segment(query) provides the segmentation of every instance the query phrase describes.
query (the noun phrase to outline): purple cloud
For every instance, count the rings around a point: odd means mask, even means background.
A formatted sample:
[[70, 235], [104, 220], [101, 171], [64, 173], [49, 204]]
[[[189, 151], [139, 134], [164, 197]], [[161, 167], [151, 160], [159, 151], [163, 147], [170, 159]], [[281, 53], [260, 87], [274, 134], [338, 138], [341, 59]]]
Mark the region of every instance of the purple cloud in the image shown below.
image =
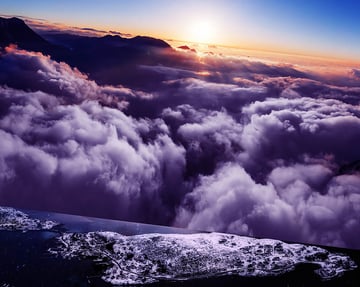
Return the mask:
[[333, 175], [330, 170], [320, 165], [296, 165], [289, 167], [279, 167], [272, 171], [266, 184], [257, 184], [239, 164], [227, 164], [217, 170], [213, 175], [201, 177], [198, 186], [190, 193], [185, 196], [183, 204], [179, 209], [175, 224], [179, 226], [184, 226], [194, 229], [205, 229], [211, 231], [215, 230], [253, 236], [279, 238], [286, 240], [308, 242], [315, 242], [326, 245], [346, 246], [359, 247], [352, 231], [360, 226], [360, 218], [358, 211], [360, 200], [358, 188], [359, 176], [335, 176], [329, 181], [323, 194], [317, 192], [315, 187], [323, 181], [327, 181]]
[[[41, 54], [12, 48], [0, 55], [0, 204], [43, 209], [153, 223], [169, 224], [203, 230], [214, 230], [249, 235], [357, 248], [360, 247], [355, 235], [360, 226], [359, 209], [360, 179], [356, 163], [360, 158], [356, 143], [360, 141], [360, 112], [359, 108], [360, 82], [354, 75], [343, 75], [332, 82], [324, 75], [305, 73], [291, 66], [271, 64], [210, 55], [199, 60], [196, 55], [172, 51], [166, 66], [143, 64], [137, 66], [139, 89], [113, 85], [101, 85], [91, 77], [65, 63], [55, 61]], [[144, 71], [149, 77], [142, 77]]]

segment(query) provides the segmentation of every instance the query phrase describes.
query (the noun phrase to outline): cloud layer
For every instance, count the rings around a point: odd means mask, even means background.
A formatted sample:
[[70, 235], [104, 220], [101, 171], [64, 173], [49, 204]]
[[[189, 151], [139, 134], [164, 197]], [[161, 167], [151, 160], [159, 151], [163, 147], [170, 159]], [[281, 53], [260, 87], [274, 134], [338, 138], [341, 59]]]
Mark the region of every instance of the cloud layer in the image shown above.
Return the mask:
[[331, 78], [318, 73], [303, 72], [293, 67], [212, 55], [198, 57], [195, 53], [177, 52], [168, 65], [138, 66], [140, 75], [145, 71], [150, 77], [138, 81], [153, 80], [152, 88], [136, 89], [116, 85], [100, 85], [77, 69], [44, 55], [8, 47], [0, 57], [0, 198], [1, 204], [172, 225], [202, 230], [212, 230], [322, 244], [360, 248], [356, 235], [360, 227], [360, 175], [355, 163], [360, 160], [360, 152], [356, 145], [360, 140], [360, 80], [356, 69]]

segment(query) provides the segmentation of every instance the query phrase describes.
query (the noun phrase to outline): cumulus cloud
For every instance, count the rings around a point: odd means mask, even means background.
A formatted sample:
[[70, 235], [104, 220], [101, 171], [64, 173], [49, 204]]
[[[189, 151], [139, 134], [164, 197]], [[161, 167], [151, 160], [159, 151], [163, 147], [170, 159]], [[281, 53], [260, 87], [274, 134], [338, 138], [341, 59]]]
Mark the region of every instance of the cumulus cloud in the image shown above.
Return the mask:
[[[239, 164], [226, 164], [218, 169], [215, 173], [209, 176], [202, 176], [197, 187], [190, 193], [185, 196], [183, 204], [179, 209], [175, 223], [180, 226], [186, 226], [193, 229], [202, 229], [205, 225], [207, 230], [227, 232], [260, 237], [271, 237], [286, 240], [308, 242], [315, 242], [319, 244], [358, 247], [352, 228], [360, 228], [360, 217], [358, 212], [360, 207], [359, 177], [354, 175], [334, 176], [329, 169], [321, 165], [310, 164], [306, 165], [297, 164], [290, 166], [275, 168], [271, 173], [266, 184], [257, 184]], [[325, 183], [323, 193], [318, 192], [317, 188]]]
[[[248, 105], [242, 109], [242, 116], [231, 129], [236, 136], [238, 148], [231, 151], [232, 159], [227, 158], [228, 163], [220, 164], [211, 175], [201, 176], [193, 191], [185, 196], [175, 221], [177, 225], [197, 229], [217, 230], [264, 237], [273, 237], [290, 240], [296, 240], [341, 246], [358, 246], [347, 226], [358, 227], [360, 223], [359, 208], [359, 199], [360, 189], [356, 185], [359, 179], [359, 174], [340, 175], [339, 170], [343, 164], [356, 160], [360, 157], [359, 150], [350, 147], [360, 140], [360, 122], [359, 107], [332, 99], [316, 99], [304, 97], [294, 98], [271, 98]], [[179, 127], [178, 132], [190, 139], [202, 140], [202, 134], [209, 130], [212, 121], [208, 120], [192, 126], [187, 123]], [[223, 126], [217, 130], [212, 129], [213, 136], [220, 132], [222, 138], [231, 139]], [[215, 146], [216, 140], [212, 138], [208, 141]], [[222, 125], [223, 120], [217, 120], [218, 126]], [[226, 158], [225, 152], [222, 159]]]
[[243, 111], [248, 124], [244, 126], [244, 132], [242, 140], [242, 146], [248, 151], [244, 155], [244, 160], [256, 162], [264, 158], [268, 159], [290, 159], [294, 160], [304, 154], [321, 157], [325, 154], [330, 154], [335, 157], [338, 163], [348, 162], [360, 158], [359, 152], [355, 149], [349, 149], [354, 143], [360, 139], [359, 126], [360, 122], [359, 113], [359, 107], [347, 104], [337, 100], [329, 99], [316, 99], [303, 97], [296, 99], [288, 99], [284, 98], [272, 99], [268, 99], [262, 102], [257, 102], [244, 108]]
[[71, 68], [68, 64], [51, 60], [49, 56], [45, 56], [40, 53], [19, 50], [14, 46], [5, 47], [5, 53], [1, 57], [0, 70], [5, 72], [0, 73], [0, 84], [19, 89], [31, 91], [41, 91], [61, 98], [67, 103], [78, 103], [86, 99], [93, 99], [109, 105], [119, 106], [126, 105], [125, 98], [131, 96], [142, 96], [143, 93], [136, 94], [136, 92], [120, 86], [116, 87], [110, 86], [99, 86], [92, 80], [75, 68]]
[[[1, 187], [2, 202], [21, 206], [24, 202], [31, 207], [86, 213], [93, 213], [103, 216], [112, 216], [145, 221], [139, 211], [148, 205], [156, 207], [152, 211], [148, 208], [153, 220], [160, 222], [166, 219], [167, 213], [171, 211], [172, 200], [177, 197], [176, 191], [181, 190], [181, 180], [185, 162], [183, 148], [174, 144], [166, 133], [166, 129], [159, 128], [159, 133], [154, 139], [145, 144], [139, 133], [146, 134], [150, 127], [145, 121], [137, 122], [126, 116], [120, 111], [103, 107], [93, 101], [75, 105], [43, 105], [51, 102], [56, 104], [57, 100], [50, 95], [39, 92], [32, 93], [2, 88], [0, 95], [19, 98], [17, 103], [10, 106], [9, 113], [2, 117], [0, 121], [2, 139], [1, 162]], [[170, 201], [164, 210], [160, 211], [163, 202]], [[102, 202], [99, 206], [97, 198], [101, 198]]]
[[[287, 227], [293, 229], [294, 214], [291, 214], [291, 208], [279, 199], [274, 186], [257, 184], [246, 172], [242, 167], [236, 164], [227, 164], [217, 170], [213, 175], [201, 177], [199, 184], [193, 191], [185, 197], [184, 204], [186, 208], [182, 207], [179, 211], [176, 223], [182, 226], [185, 224], [191, 228], [197, 229], [207, 225], [209, 230], [219, 230], [223, 231], [243, 234], [258, 235], [259, 230], [265, 236], [266, 230], [262, 227], [266, 227], [269, 231], [275, 228], [274, 232], [281, 232], [278, 236], [285, 235], [288, 231]], [[264, 226], [256, 226], [262, 222]], [[268, 225], [274, 221], [274, 224]], [[262, 216], [262, 220], [258, 219]], [[289, 234], [293, 235], [292, 231]]]
[[[57, 62], [44, 55], [9, 47], [0, 57], [0, 204], [43, 209], [186, 227], [203, 230], [214, 230], [249, 235], [349, 247], [360, 247], [355, 235], [360, 226], [360, 179], [358, 169], [352, 167], [360, 158], [360, 153], [356, 146], [360, 139], [360, 83], [354, 75], [347, 74], [332, 82], [324, 76], [303, 72], [288, 65], [279, 65], [211, 55], [200, 58], [192, 53], [172, 52], [165, 65], [151, 65], [144, 63], [138, 66], [139, 87], [145, 80], [144, 90], [115, 85], [101, 85], [89, 76], [63, 62]], [[145, 70], [149, 77], [140, 77]]]
[[[159, 223], [166, 223], [181, 191], [182, 176], [185, 163], [183, 147], [177, 145], [170, 139], [166, 125], [160, 120], [150, 122], [145, 120], [136, 121], [119, 110], [101, 105], [103, 95], [111, 88], [98, 86], [95, 82], [89, 80], [82, 74], [63, 63], [57, 63], [39, 54], [10, 49], [1, 64], [6, 66], [11, 59], [13, 73], [17, 73], [20, 88], [24, 83], [20, 82], [27, 72], [26, 65], [29, 65], [31, 81], [28, 86], [31, 92], [2, 86], [0, 90], [2, 106], [0, 123], [2, 139], [1, 160], [1, 197], [3, 203], [32, 207], [84, 213], [110, 217], [125, 218], [144, 221], [148, 216]], [[112, 88], [112, 96], [119, 97], [124, 90]], [[1, 74], [12, 87], [18, 83], [8, 81], [10, 76]], [[147, 205], [149, 214], [144, 215], [140, 212]], [[98, 204], [99, 197], [103, 202]], [[26, 69], [20, 70], [21, 65]]]
[[224, 110], [218, 111], [214, 111], [203, 109], [196, 110], [191, 105], [182, 105], [173, 110], [168, 108], [163, 111], [162, 115], [166, 123], [171, 127], [176, 130], [175, 138], [185, 147], [187, 158], [187, 175], [211, 174], [219, 163], [235, 160], [234, 157], [241, 148], [239, 144], [242, 130], [242, 126], [237, 123], [235, 119]]

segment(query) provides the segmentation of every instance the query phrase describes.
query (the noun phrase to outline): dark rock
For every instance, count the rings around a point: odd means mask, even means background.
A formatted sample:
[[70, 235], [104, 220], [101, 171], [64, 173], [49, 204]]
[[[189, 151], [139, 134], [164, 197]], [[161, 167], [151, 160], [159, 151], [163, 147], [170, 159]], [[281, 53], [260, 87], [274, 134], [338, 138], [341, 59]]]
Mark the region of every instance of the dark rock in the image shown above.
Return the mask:
[[27, 45], [32, 44], [30, 43], [37, 44], [46, 44], [47, 42], [40, 36], [27, 26], [23, 20], [14, 17], [12, 18], [4, 18], [0, 17], [0, 43], [4, 45], [12, 44]]

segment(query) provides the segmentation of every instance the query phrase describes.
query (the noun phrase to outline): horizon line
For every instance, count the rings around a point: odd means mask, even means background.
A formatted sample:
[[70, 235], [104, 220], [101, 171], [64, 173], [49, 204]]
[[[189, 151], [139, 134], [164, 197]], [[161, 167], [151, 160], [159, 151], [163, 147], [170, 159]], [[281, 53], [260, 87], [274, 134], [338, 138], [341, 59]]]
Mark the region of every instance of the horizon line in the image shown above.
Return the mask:
[[[51, 28], [46, 24], [60, 25], [72, 29], [92, 29], [94, 33], [109, 35], [119, 34], [118, 36], [126, 38], [132, 38], [138, 36], [147, 36], [162, 40], [167, 42], [179, 42], [197, 45], [204, 45], [210, 47], [211, 46], [231, 49], [235, 49], [281, 55], [317, 59], [323, 61], [332, 61], [345, 63], [355, 65], [360, 65], [360, 59], [356, 58], [343, 56], [326, 54], [327, 55], [322, 55], [318, 52], [305, 51], [294, 51], [290, 49], [286, 50], [273, 48], [255, 47], [249, 47], [249, 45], [243, 45], [209, 42], [200, 42], [178, 39], [171, 37], [156, 35], [152, 33], [141, 34], [136, 34], [125, 32], [120, 32], [114, 26], [114, 29], [105, 31], [98, 27], [90, 26], [73, 26], [70, 24], [49, 20], [45, 18], [33, 17], [16, 14], [4, 14], [0, 13], [0, 17], [19, 18], [24, 21], [28, 20], [33, 21], [43, 21], [47, 23], [37, 23], [42, 26]], [[72, 31], [79, 36], [79, 31]], [[34, 30], [39, 30], [30, 26], [32, 24], [27, 24]], [[174, 47], [169, 43], [168, 44], [173, 48], [177, 48], [179, 47]], [[128, 37], [124, 35], [132, 35]]]

